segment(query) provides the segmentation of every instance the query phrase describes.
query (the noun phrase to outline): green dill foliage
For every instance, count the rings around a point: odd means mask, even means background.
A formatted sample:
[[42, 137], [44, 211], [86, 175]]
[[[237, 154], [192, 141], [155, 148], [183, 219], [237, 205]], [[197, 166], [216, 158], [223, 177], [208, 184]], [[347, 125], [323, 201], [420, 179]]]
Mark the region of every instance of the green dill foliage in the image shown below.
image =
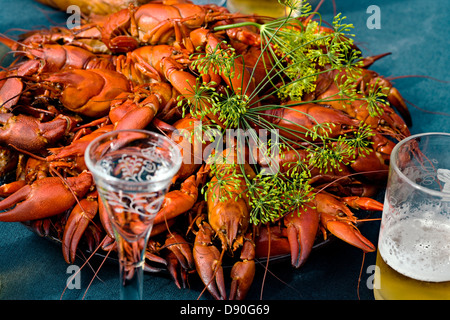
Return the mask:
[[301, 207], [307, 202], [311, 200], [312, 187], [308, 183], [306, 172], [299, 175], [293, 174], [283, 174], [279, 172], [274, 175], [267, 176], [259, 174], [253, 180], [247, 180], [247, 192], [251, 209], [250, 222], [254, 224], [273, 222], [284, 216], [286, 214]]
[[212, 106], [211, 112], [219, 115], [219, 120], [228, 128], [239, 128], [242, 120], [245, 115], [247, 111], [248, 105], [248, 96], [244, 95], [238, 94], [230, 90], [225, 88], [224, 90], [225, 92], [217, 95], [215, 101]]
[[213, 162], [210, 158], [210, 174], [213, 178], [204, 185], [201, 191], [207, 198], [210, 194], [213, 201], [216, 201], [216, 199], [221, 202], [229, 200], [236, 200], [241, 195], [234, 192], [236, 190], [238, 190], [241, 184], [244, 177], [240, 170], [239, 165], [235, 163], [225, 164], [215, 158]]
[[[248, 97], [244, 94], [236, 94], [238, 88], [228, 87], [224, 88], [219, 94], [216, 89], [216, 83], [212, 82], [206, 83], [201, 80], [203, 76], [214, 73], [230, 79], [236, 76], [235, 73], [236, 61], [243, 58], [235, 54], [235, 49], [230, 47], [225, 49], [221, 46], [226, 44], [226, 42], [220, 42], [215, 48], [211, 48], [205, 53], [197, 54], [193, 54], [194, 62], [190, 65], [199, 72], [199, 76], [196, 86], [192, 88], [194, 93], [190, 96], [182, 98], [178, 103], [184, 106], [184, 110], [189, 106], [191, 114], [200, 119], [204, 119], [209, 114], [217, 114], [220, 122], [227, 128], [238, 128], [243, 115], [246, 113], [248, 106]], [[186, 99], [188, 103], [185, 103]]]
[[331, 69], [353, 68], [353, 63], [357, 63], [353, 58], [355, 53], [353, 49], [353, 34], [349, 33], [354, 25], [345, 23], [345, 18], [339, 14], [335, 16], [332, 24], [333, 28], [322, 31], [318, 22], [310, 18], [319, 13], [311, 12], [311, 6], [306, 2], [301, 8], [297, 8], [293, 11], [301, 14], [297, 16], [289, 16], [285, 18], [280, 18], [260, 26], [261, 40], [262, 46], [268, 50], [277, 62], [277, 66], [288, 78], [278, 92], [280, 97], [295, 100], [301, 99], [302, 95], [315, 91], [317, 78], [321, 72], [320, 68], [330, 65]]
[[378, 84], [379, 79], [377, 79], [375, 84], [369, 84], [368, 89], [365, 94], [363, 99], [367, 104], [367, 108], [370, 116], [374, 117], [381, 116], [384, 112], [383, 105], [389, 105], [387, 98], [387, 92], [389, 92], [389, 88], [380, 86]]
[[223, 46], [227, 46], [227, 42], [223, 41], [219, 43], [215, 48], [207, 47], [207, 54], [201, 53], [195, 53], [190, 57], [194, 59], [194, 61], [191, 65], [193, 68], [199, 71], [200, 75], [207, 75], [210, 71], [218, 74], [223, 74], [228, 77], [234, 77], [234, 61], [236, 58], [235, 49], [231, 47], [225, 49]]
[[206, 83], [202, 82], [201, 78], [197, 78], [196, 83], [193, 87], [188, 81], [187, 85], [190, 89], [191, 94], [179, 95], [177, 99], [178, 99], [177, 106], [181, 106], [183, 109], [183, 115], [184, 117], [187, 110], [195, 117], [199, 119], [205, 119], [210, 109], [209, 105], [210, 106], [214, 101], [216, 94], [214, 87], [216, 83]]
[[341, 171], [341, 164], [346, 165], [351, 164], [355, 160], [357, 155], [364, 156], [370, 153], [370, 148], [373, 143], [370, 139], [374, 134], [372, 129], [368, 125], [362, 124], [350, 133], [345, 133], [335, 138], [329, 138], [329, 137], [321, 139], [322, 144], [314, 143], [309, 144], [305, 149], [307, 150], [307, 161], [306, 161], [308, 168], [317, 168], [321, 173], [326, 174], [336, 170]]
[[339, 73], [336, 75], [334, 80], [336, 85], [339, 89], [339, 91], [335, 96], [335, 100], [341, 100], [348, 104], [355, 101], [362, 101], [361, 108], [366, 108], [370, 116], [373, 117], [381, 116], [384, 112], [383, 106], [390, 106], [386, 96], [390, 89], [387, 87], [382, 86], [380, 79], [376, 79], [375, 83], [369, 83], [365, 86], [361, 86], [361, 82], [364, 81], [362, 71], [362, 69], [357, 67], [362, 65], [362, 61], [354, 55], [358, 54], [353, 51], [347, 63], [343, 63], [338, 69], [346, 73]]
[[356, 131], [353, 131], [353, 137], [349, 139], [345, 134], [339, 137], [339, 143], [345, 143], [349, 148], [349, 152], [353, 154], [357, 153], [360, 154], [370, 154], [370, 146], [372, 145], [371, 136], [372, 138], [375, 134], [371, 128], [367, 124], [363, 124], [358, 127]]
[[[320, 13], [312, 12], [311, 5], [305, 1], [288, 0], [282, 1], [292, 12], [285, 17], [260, 23], [249, 21], [216, 27], [215, 31], [242, 26], [257, 26], [261, 40], [261, 51], [271, 57], [267, 60], [262, 55], [256, 59], [266, 67], [267, 73], [263, 81], [256, 84], [254, 92], [242, 93], [240, 88], [218, 86], [213, 82], [203, 82], [211, 72], [228, 79], [227, 83], [238, 74], [235, 66], [245, 67], [243, 59], [226, 42], [222, 42], [215, 48], [207, 48], [206, 53], [194, 54], [192, 67], [198, 74], [197, 84], [192, 88], [192, 95], [185, 96], [179, 103], [184, 109], [203, 122], [202, 133], [204, 142], [206, 131], [213, 128], [225, 135], [225, 129], [242, 130], [252, 134], [237, 137], [238, 143], [244, 143], [235, 149], [250, 153], [240, 157], [249, 161], [256, 148], [267, 163], [282, 163], [287, 152], [293, 153], [296, 160], [290, 161], [274, 172], [268, 173], [271, 166], [263, 166], [261, 162], [248, 164], [226, 163], [223, 154], [210, 156], [207, 161], [211, 178], [201, 190], [204, 195], [220, 201], [236, 199], [244, 195], [248, 198], [251, 224], [263, 224], [276, 221], [288, 213], [297, 211], [313, 199], [314, 190], [310, 183], [313, 170], [326, 174], [341, 170], [342, 165], [350, 164], [359, 156], [369, 154], [372, 143], [371, 138], [374, 134], [369, 126], [363, 124], [336, 137], [329, 136], [335, 124], [315, 121], [317, 125], [307, 128], [293, 122], [289, 130], [276, 124], [283, 119], [283, 110], [289, 109], [301, 112], [294, 107], [306, 103], [326, 103], [330, 101], [350, 103], [360, 100], [371, 116], [381, 115], [387, 102], [386, 96], [387, 90], [379, 82], [362, 85], [363, 77], [361, 52], [355, 49], [351, 24], [346, 23], [346, 18], [339, 14], [335, 16], [331, 28], [322, 26]], [[334, 82], [339, 90], [336, 94], [323, 100], [314, 99], [314, 95], [320, 75], [335, 72]], [[275, 142], [250, 130], [256, 127], [271, 132], [287, 131], [296, 138], [292, 139], [280, 134]], [[280, 104], [265, 99], [268, 86], [270, 95], [279, 98]], [[213, 113], [221, 123], [220, 127], [207, 119]], [[313, 94], [313, 99], [302, 101], [307, 94]], [[285, 104], [286, 100], [296, 104]]]

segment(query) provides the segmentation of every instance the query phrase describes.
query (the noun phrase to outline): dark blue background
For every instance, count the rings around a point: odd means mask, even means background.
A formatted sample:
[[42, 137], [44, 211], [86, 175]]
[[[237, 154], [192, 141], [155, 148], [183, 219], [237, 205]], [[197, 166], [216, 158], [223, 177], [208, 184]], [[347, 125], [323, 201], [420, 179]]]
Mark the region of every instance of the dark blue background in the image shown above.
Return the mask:
[[[450, 0], [425, 1], [421, 0], [378, 0], [336, 0], [336, 11], [347, 17], [347, 21], [355, 26], [356, 41], [366, 56], [387, 52], [393, 53], [374, 64], [372, 69], [387, 77], [412, 75], [429, 76], [447, 82], [441, 82], [421, 77], [397, 79], [394, 83], [406, 100], [415, 105], [410, 105], [413, 122], [411, 133], [437, 131], [450, 132], [449, 120], [450, 106], [448, 99], [449, 89], [449, 27]], [[265, 278], [263, 266], [258, 265], [256, 278], [247, 299], [285, 300], [310, 299], [358, 299], [357, 291], [359, 275], [363, 256], [361, 251], [340, 241], [335, 241], [312, 253], [308, 262], [299, 270], [293, 269], [288, 261], [271, 265]], [[62, 257], [61, 248], [31, 233], [18, 223], [0, 223], [0, 299], [60, 299], [68, 277], [67, 266]], [[19, 34], [14, 28], [37, 28], [65, 22], [65, 13], [58, 12], [29, 0], [8, 1], [0, 0], [0, 33]], [[190, 277], [190, 288], [178, 290], [166, 274], [145, 274], [144, 299], [197, 299], [203, 288], [196, 277]], [[102, 268], [86, 294], [85, 299], [118, 299], [118, 267], [113, 263], [107, 263]], [[372, 291], [367, 286], [373, 273], [369, 267], [375, 264], [375, 253], [366, 254], [360, 285], [360, 298], [364, 300], [373, 299]], [[66, 290], [62, 299], [82, 299], [94, 272], [86, 265], [81, 272], [81, 289]], [[365, 23], [372, 13], [365, 12], [370, 5], [377, 5], [381, 12], [381, 29], [369, 29]], [[361, 230], [373, 243], [377, 244], [379, 221], [363, 224]], [[333, 5], [331, 0], [326, 0], [320, 11], [324, 19], [331, 22], [333, 15]], [[212, 299], [206, 292], [200, 299]], [[93, 262], [94, 268], [100, 264], [98, 260]]]

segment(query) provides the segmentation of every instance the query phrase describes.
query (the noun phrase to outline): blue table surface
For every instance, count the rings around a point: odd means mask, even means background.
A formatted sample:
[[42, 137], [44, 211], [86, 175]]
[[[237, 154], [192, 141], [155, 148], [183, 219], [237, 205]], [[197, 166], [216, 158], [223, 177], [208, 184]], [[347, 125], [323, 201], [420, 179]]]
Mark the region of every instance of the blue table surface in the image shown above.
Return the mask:
[[[450, 0], [425, 1], [419, 0], [358, 0], [336, 0], [336, 11], [347, 17], [347, 21], [355, 26], [354, 32], [357, 43], [365, 56], [389, 52], [393, 53], [375, 63], [371, 68], [386, 77], [413, 76], [394, 80], [395, 85], [409, 104], [413, 125], [410, 129], [412, 134], [424, 132], [450, 132], [449, 73], [449, 45], [448, 34], [450, 23]], [[61, 247], [37, 236], [18, 223], [0, 223], [0, 299], [23, 300], [80, 300], [118, 300], [119, 285], [117, 264], [109, 262], [102, 266], [95, 279], [90, 283], [101, 260], [92, 261], [92, 267], [85, 265], [80, 273], [81, 287], [64, 290], [67, 280], [72, 273], [70, 267], [62, 258]], [[376, 253], [366, 254], [362, 268], [363, 256], [361, 251], [341, 241], [333, 241], [329, 245], [313, 252], [305, 265], [299, 269], [293, 269], [288, 261], [269, 265], [269, 272], [264, 275], [264, 266], [258, 264], [256, 277], [247, 298], [251, 300], [263, 299], [268, 300], [337, 299], [358, 300], [358, 279], [361, 270], [361, 280], [359, 284], [359, 299], [373, 300], [372, 282]], [[66, 15], [30, 0], [0, 1], [0, 33], [18, 34], [20, 29], [40, 28], [65, 22]], [[151, 300], [212, 299], [207, 292], [201, 295], [203, 287], [197, 277], [190, 276], [188, 288], [178, 289], [167, 274], [147, 274], [144, 281], [144, 299]], [[361, 232], [376, 244], [378, 236], [379, 222], [367, 222], [360, 227]], [[367, 21], [373, 13], [366, 10], [372, 5], [377, 5], [380, 11], [380, 29], [368, 29]], [[326, 0], [320, 10], [324, 20], [331, 21], [333, 16], [333, 4], [331, 0]], [[74, 265], [81, 266], [82, 260], [77, 260]], [[434, 79], [416, 76], [428, 76]]]

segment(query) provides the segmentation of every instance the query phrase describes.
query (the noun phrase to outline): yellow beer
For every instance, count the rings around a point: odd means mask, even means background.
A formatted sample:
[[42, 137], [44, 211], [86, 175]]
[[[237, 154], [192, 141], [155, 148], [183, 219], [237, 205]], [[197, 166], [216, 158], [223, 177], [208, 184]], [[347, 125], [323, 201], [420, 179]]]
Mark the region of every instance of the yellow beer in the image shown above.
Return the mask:
[[[285, 16], [287, 12], [286, 6], [280, 3], [276, 0], [227, 0], [227, 7], [230, 11], [235, 12], [239, 12], [245, 14], [255, 14], [272, 17], [276, 17], [274, 18]], [[298, 2], [301, 3], [301, 1]]]
[[408, 219], [384, 230], [385, 234], [380, 237], [376, 262], [377, 266], [375, 273], [374, 292], [375, 299], [397, 300], [430, 299], [436, 300], [441, 299], [450, 299], [450, 223], [446, 219], [435, 221], [431, 219]]

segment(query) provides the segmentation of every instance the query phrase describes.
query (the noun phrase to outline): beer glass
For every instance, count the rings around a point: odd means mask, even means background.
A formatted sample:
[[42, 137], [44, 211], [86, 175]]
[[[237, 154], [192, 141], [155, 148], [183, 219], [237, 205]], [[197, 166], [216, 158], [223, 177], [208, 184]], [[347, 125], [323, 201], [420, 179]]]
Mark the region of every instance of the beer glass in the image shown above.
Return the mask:
[[113, 228], [118, 249], [120, 277], [120, 299], [125, 300], [142, 300], [144, 256], [148, 239], [152, 229], [154, 219], [161, 206], [172, 179], [179, 169], [181, 164], [181, 154], [177, 145], [168, 138], [153, 132], [142, 130], [117, 130], [102, 135], [91, 142], [85, 152], [85, 160], [87, 166], [93, 175], [99, 195], [104, 204]]
[[388, 182], [386, 191], [379, 238], [374, 283], [374, 295], [376, 300], [450, 299], [450, 133], [425, 133], [411, 136], [399, 142], [392, 151]]

